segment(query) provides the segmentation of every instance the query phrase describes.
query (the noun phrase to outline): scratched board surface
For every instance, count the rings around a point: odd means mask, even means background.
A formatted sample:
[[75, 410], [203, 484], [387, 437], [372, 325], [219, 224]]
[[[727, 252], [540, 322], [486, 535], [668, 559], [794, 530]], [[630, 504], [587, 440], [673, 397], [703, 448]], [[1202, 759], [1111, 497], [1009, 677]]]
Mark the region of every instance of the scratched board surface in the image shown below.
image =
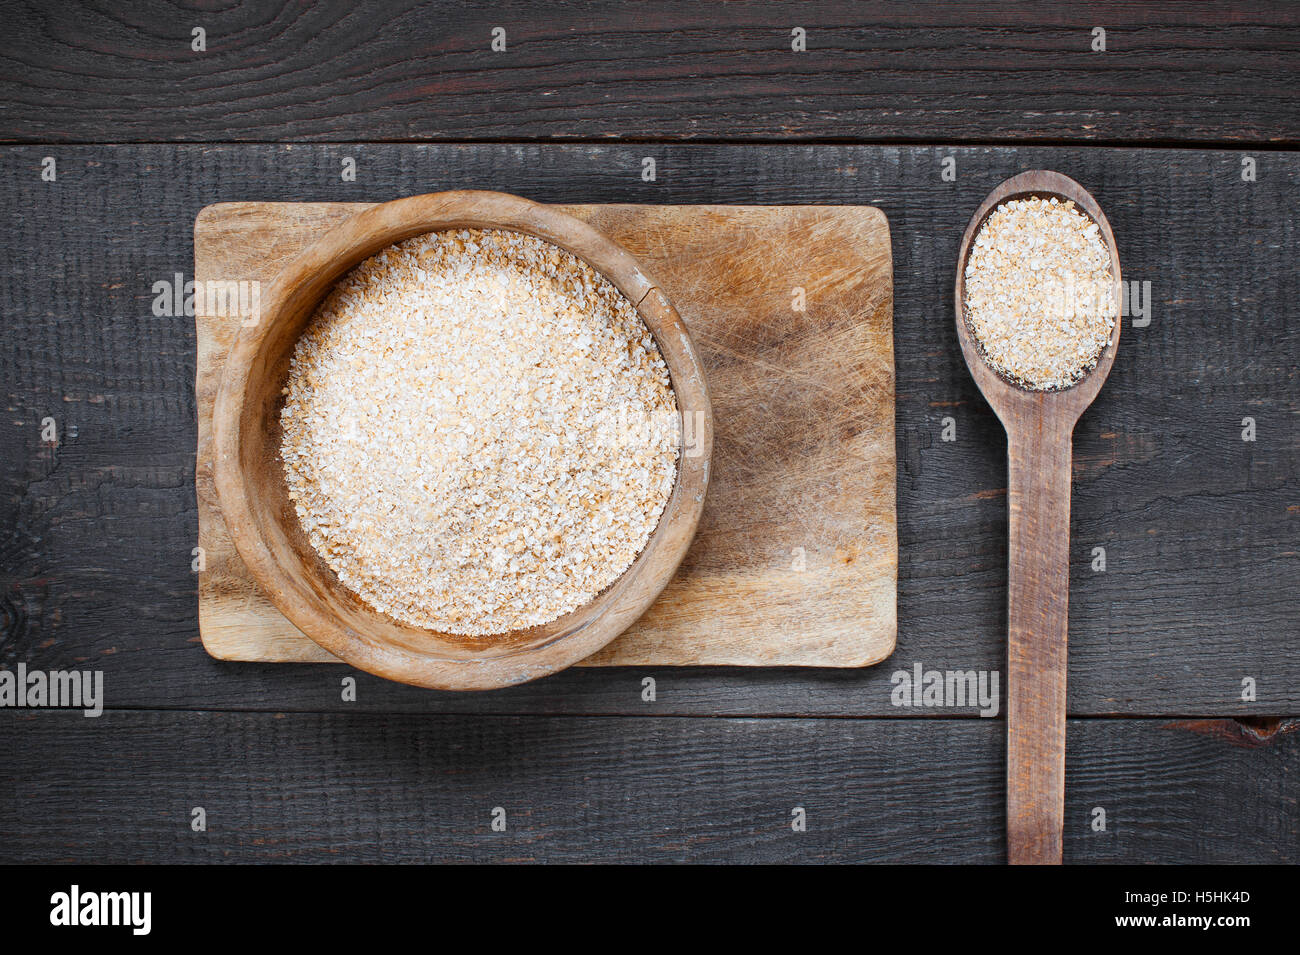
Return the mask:
[[[897, 563], [891, 262], [888, 224], [879, 210], [867, 207], [577, 205], [562, 208], [591, 223], [635, 254], [682, 314], [706, 368], [716, 421], [711, 483], [699, 532], [679, 571], [649, 611], [615, 642], [586, 661], [589, 666], [637, 664], [856, 667], [880, 662], [894, 649]], [[205, 568], [199, 573], [200, 631], [209, 653], [228, 660], [317, 662], [332, 659], [280, 615], [250, 576], [227, 535], [210, 475], [210, 417], [223, 359], [238, 328], [238, 316], [206, 313], [203, 301], [196, 306], [198, 434], [197, 495]], [[194, 225], [197, 281], [268, 282], [287, 258], [365, 204], [228, 203], [205, 207]]]

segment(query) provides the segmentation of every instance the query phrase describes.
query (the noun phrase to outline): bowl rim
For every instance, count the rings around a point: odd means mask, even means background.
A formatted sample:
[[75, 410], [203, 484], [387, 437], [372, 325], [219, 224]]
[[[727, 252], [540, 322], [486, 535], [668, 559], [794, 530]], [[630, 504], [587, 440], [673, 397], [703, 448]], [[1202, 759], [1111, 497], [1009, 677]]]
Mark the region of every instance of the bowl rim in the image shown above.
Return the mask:
[[[400, 198], [361, 210], [323, 234], [286, 263], [262, 294], [260, 314], [240, 329], [224, 365], [213, 413], [214, 479], [218, 500], [235, 548], [269, 599], [300, 631], [337, 658], [381, 677], [428, 688], [463, 690], [491, 689], [526, 682], [565, 668], [603, 648], [641, 616], [671, 579], [691, 544], [702, 513], [710, 472], [713, 420], [705, 375], [685, 324], [660, 287], [629, 252], [589, 224], [557, 208], [509, 194], [477, 190], [459, 190]], [[248, 439], [244, 423], [254, 371], [277, 325], [312, 312], [341, 277], [379, 249], [421, 234], [460, 228], [492, 228], [532, 235], [570, 251], [612, 282], [632, 303], [655, 338], [668, 366], [683, 425], [674, 489], [647, 544], [630, 567], [594, 600], [542, 628], [559, 626], [555, 637], [496, 655], [441, 656], [384, 640], [354, 627], [329, 610], [323, 598], [282, 566], [254, 513], [252, 481], [240, 454]], [[406, 625], [367, 607], [370, 615], [413, 636], [454, 643], [457, 637]], [[327, 590], [352, 592], [336, 579], [319, 581]], [[316, 283], [324, 290], [305, 299], [295, 293]], [[685, 415], [691, 414], [689, 448]]]

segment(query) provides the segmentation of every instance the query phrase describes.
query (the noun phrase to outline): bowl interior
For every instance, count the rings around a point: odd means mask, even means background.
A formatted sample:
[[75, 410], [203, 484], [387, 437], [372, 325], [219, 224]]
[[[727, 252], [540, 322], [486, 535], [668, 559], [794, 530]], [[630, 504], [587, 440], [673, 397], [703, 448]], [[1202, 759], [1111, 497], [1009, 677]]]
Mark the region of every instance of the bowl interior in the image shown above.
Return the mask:
[[[599, 649], [640, 615], [671, 577], [690, 542], [702, 508], [711, 446], [711, 417], [704, 377], [679, 315], [627, 252], [582, 222], [548, 207], [496, 193], [444, 193], [387, 203], [358, 214], [324, 236], [283, 271], [269, 291], [258, 324], [242, 330], [223, 380], [214, 422], [218, 454], [218, 490], [237, 548], [275, 603], [306, 634], [338, 657], [391, 678], [432, 686], [471, 687], [519, 682], [561, 668]], [[308, 541], [289, 496], [280, 453], [282, 395], [294, 346], [327, 293], [353, 267], [385, 247], [423, 233], [461, 228], [488, 228], [527, 233], [571, 251], [611, 281], [633, 303], [656, 340], [667, 365], [684, 425], [675, 486], [652, 537], [631, 566], [591, 602], [548, 624], [489, 636], [451, 634], [409, 626], [376, 611], [342, 583]]]

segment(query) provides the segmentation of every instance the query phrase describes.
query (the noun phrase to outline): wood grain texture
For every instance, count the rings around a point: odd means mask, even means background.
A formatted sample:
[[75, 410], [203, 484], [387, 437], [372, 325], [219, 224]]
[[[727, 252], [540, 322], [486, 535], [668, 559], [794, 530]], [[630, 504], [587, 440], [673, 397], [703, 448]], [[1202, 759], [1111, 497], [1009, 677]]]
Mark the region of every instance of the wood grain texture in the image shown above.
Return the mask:
[[[592, 225], [637, 256], [682, 315], [706, 371], [715, 409], [715, 450], [711, 487], [695, 544], [659, 599], [622, 637], [587, 660], [588, 665], [865, 666], [887, 657], [894, 648], [897, 565], [893, 383], [892, 282], [888, 225], [880, 211], [867, 207], [614, 206], [563, 206], [560, 210]], [[198, 313], [196, 389], [199, 419], [197, 478], [200, 534], [208, 565], [199, 577], [201, 634], [209, 651], [225, 660], [316, 661], [331, 659], [278, 612], [234, 549], [214, 487], [210, 426], [214, 396], [238, 317]], [[200, 281], [271, 282], [286, 259], [367, 205], [235, 203], [206, 207], [195, 224], [195, 275]], [[803, 289], [803, 312], [793, 309], [795, 289]]]
[[[1300, 656], [1294, 638], [1300, 436], [1300, 237], [1291, 211], [1300, 155], [1258, 153], [1258, 182], [1241, 181], [1241, 151], [958, 147], [494, 146], [294, 146], [13, 147], [0, 149], [0, 213], [11, 264], [0, 273], [0, 301], [6, 332], [0, 352], [5, 414], [0, 415], [0, 664], [56, 668], [93, 664], [104, 669], [109, 707], [501, 713], [646, 713], [640, 681], [657, 678], [656, 714], [939, 715], [950, 711], [901, 709], [891, 704], [892, 674], [912, 668], [1001, 670], [1005, 666], [1007, 535], [1005, 438], [962, 363], [952, 312], [952, 275], [961, 234], [973, 210], [996, 183], [1026, 168], [1058, 168], [1085, 184], [1107, 210], [1129, 280], [1148, 283], [1149, 326], [1124, 329], [1125, 344], [1105, 389], [1075, 428], [1068, 705], [1070, 714], [1281, 715], [1300, 712]], [[858, 670], [605, 668], [569, 671], [531, 686], [467, 697], [394, 686], [360, 673], [356, 704], [339, 700], [340, 667], [233, 664], [210, 659], [199, 642], [192, 550], [197, 544], [193, 319], [153, 315], [152, 283], [192, 269], [191, 225], [202, 206], [224, 200], [365, 201], [454, 187], [498, 188], [550, 202], [871, 204], [891, 220], [895, 275], [896, 435], [899, 534], [898, 649], [888, 665]], [[42, 445], [40, 421], [55, 416], [62, 441]], [[640, 181], [640, 157], [658, 157], [658, 182]], [[359, 181], [339, 180], [341, 156], [357, 157]], [[58, 183], [40, 181], [41, 158], [58, 159]], [[1241, 700], [1245, 676], [1258, 682], [1257, 702]], [[1246, 415], [1258, 424], [1255, 443], [1240, 439]], [[1107, 549], [1106, 572], [1090, 569], [1097, 546]], [[947, 156], [956, 162], [956, 183], [939, 178]], [[945, 417], [956, 426], [955, 442], [942, 440]]]
[[[590, 861], [999, 863], [1004, 854], [1002, 720], [789, 720], [115, 712], [93, 720], [69, 713], [0, 712], [0, 756], [8, 770], [9, 798], [0, 801], [0, 862], [115, 862]], [[1213, 735], [1141, 720], [1082, 720], [1069, 723], [1070, 754], [1064, 855], [1068, 863], [1300, 862], [1294, 777], [1300, 768], [1300, 735], [1293, 720], [1264, 746], [1237, 747]], [[191, 809], [206, 809], [207, 832], [191, 831]], [[494, 806], [506, 810], [507, 831], [489, 829]], [[806, 811], [807, 832], [791, 831], [793, 808]], [[1091, 829], [1096, 806], [1106, 809], [1106, 831]]]
[[[478, 2], [443, 4], [406, 0], [226, 4], [189, 10], [160, 0], [129, 4], [4, 0], [0, 52], [0, 138], [10, 141], [484, 140], [662, 138], [875, 141], [1091, 140], [1105, 142], [1300, 143], [1300, 121], [1292, 97], [1300, 81], [1300, 9], [1284, 0], [1171, 4], [1153, 0], [1017, 3], [1012, 10], [974, 0], [693, 3]], [[795, 26], [807, 30], [807, 52], [790, 50]], [[193, 28], [206, 29], [206, 52], [191, 50]], [[506, 51], [491, 50], [492, 29], [506, 29]], [[1093, 51], [1093, 29], [1106, 29], [1106, 52]]]

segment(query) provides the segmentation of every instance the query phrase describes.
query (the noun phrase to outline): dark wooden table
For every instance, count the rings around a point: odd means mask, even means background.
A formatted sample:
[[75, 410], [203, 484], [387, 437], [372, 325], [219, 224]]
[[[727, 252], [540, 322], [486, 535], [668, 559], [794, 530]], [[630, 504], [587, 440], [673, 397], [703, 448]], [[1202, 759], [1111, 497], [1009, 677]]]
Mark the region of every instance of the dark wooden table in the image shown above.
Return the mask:
[[[1286, 3], [1020, 3], [1012, 13], [973, 3], [645, 5], [345, 3], [179, 6], [0, 2], [0, 216], [3, 220], [0, 464], [0, 668], [102, 669], [107, 709], [97, 720], [69, 711], [0, 709], [0, 861], [432, 860], [1001, 861], [1006, 724], [965, 709], [901, 709], [890, 702], [896, 670], [1004, 670], [1006, 581], [1005, 436], [961, 364], [950, 306], [956, 247], [969, 214], [996, 182], [1029, 167], [1057, 169], [1087, 185], [1108, 213], [1143, 315], [1127, 326], [1112, 378], [1075, 433], [1065, 853], [1068, 861], [1298, 861], [1300, 494], [1300, 227], [1300, 7]], [[455, 187], [497, 188], [548, 202], [874, 203], [889, 215], [894, 249], [899, 540], [898, 651], [870, 670], [580, 669], [509, 691], [456, 696], [401, 687], [336, 666], [222, 664], [205, 655], [197, 634], [193, 319], [154, 316], [152, 283], [192, 272], [192, 220], [203, 205], [222, 200], [371, 200]], [[792, 28], [807, 30], [807, 52], [790, 50]], [[807, 832], [792, 831], [792, 808], [806, 808]], [[340, 698], [347, 675], [358, 677], [355, 703]], [[340, 179], [342, 158], [356, 159], [356, 182]], [[657, 181], [641, 180], [644, 156], [656, 158]], [[493, 27], [506, 28], [506, 51], [491, 51]], [[657, 680], [657, 701], [642, 701], [643, 677]], [[57, 423], [58, 444], [42, 441], [44, 418]], [[507, 810], [506, 832], [490, 827], [495, 806]], [[193, 832], [191, 810], [202, 806], [208, 828]], [[206, 51], [191, 49], [193, 28], [205, 29]]]

